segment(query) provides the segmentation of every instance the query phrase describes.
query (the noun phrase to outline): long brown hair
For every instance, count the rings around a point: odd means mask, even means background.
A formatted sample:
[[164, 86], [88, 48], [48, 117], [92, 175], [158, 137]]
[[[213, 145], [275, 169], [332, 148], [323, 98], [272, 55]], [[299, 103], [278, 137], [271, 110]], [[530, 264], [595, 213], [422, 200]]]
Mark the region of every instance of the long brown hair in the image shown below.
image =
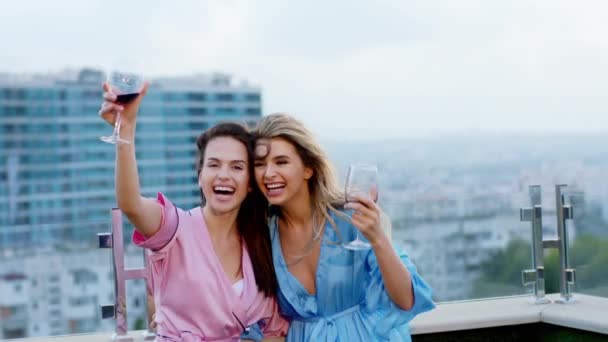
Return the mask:
[[[239, 123], [231, 122], [225, 122], [217, 124], [200, 135], [197, 140], [198, 153], [197, 162], [197, 171], [200, 176], [204, 158], [205, 150], [210, 140], [220, 137], [230, 137], [242, 143], [247, 148], [247, 155], [250, 190], [242, 203], [237, 216], [237, 228], [246, 245], [252, 264], [257, 286], [267, 296], [275, 296], [277, 289], [277, 279], [273, 265], [269, 232], [266, 215], [268, 203], [256, 184], [253, 170], [254, 148], [254, 139], [245, 126]], [[207, 202], [201, 189], [202, 205]]]

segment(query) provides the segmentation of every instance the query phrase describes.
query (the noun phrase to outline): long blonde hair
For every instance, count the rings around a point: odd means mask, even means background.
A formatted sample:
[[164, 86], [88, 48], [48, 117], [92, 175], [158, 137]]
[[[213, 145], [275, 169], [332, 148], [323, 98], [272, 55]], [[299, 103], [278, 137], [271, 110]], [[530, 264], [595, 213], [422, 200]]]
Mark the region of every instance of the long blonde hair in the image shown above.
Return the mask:
[[313, 170], [313, 174], [308, 181], [308, 186], [313, 217], [313, 242], [319, 238], [322, 232], [323, 222], [328, 221], [340, 237], [340, 234], [330, 212], [346, 217], [342, 212], [337, 209], [343, 207], [345, 200], [344, 192], [339, 187], [333, 166], [326, 154], [314, 138], [313, 134], [298, 120], [285, 113], [275, 113], [264, 117], [259, 121], [254, 133], [257, 140], [264, 139], [281, 138], [293, 144], [304, 165]]

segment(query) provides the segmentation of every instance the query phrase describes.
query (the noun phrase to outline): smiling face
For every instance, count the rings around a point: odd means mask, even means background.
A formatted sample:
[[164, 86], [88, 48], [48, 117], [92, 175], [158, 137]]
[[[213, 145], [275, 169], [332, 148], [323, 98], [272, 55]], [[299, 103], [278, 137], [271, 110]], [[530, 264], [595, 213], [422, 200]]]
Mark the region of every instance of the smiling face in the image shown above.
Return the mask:
[[218, 214], [223, 214], [238, 211], [249, 190], [248, 156], [246, 146], [236, 139], [229, 137], [218, 137], [210, 139], [204, 151], [204, 157], [198, 181], [206, 200], [206, 206], [214, 212]]
[[282, 138], [273, 138], [268, 140], [263, 140], [258, 143], [256, 147], [255, 176], [257, 184], [268, 200], [273, 205], [282, 206], [307, 197], [309, 192], [308, 185], [308, 180], [312, 177], [313, 173], [312, 169], [305, 166], [294, 145]]

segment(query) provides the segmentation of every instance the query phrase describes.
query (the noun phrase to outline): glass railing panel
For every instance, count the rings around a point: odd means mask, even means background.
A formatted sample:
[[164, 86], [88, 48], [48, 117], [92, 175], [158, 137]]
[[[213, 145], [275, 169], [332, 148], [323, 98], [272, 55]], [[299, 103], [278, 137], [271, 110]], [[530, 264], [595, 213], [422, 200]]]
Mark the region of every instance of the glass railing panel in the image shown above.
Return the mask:
[[[570, 235], [569, 239], [570, 267], [575, 268], [576, 280], [572, 291], [595, 296], [608, 297], [608, 185], [601, 186], [608, 183], [603, 182], [592, 188], [586, 189], [578, 189], [567, 194], [569, 201], [573, 207], [573, 218], [568, 226]], [[550, 256], [555, 258], [555, 254]]]
[[[0, 321], [0, 339], [78, 334], [97, 332], [106, 332], [110, 335], [114, 328], [114, 320], [100, 320], [100, 305], [114, 303], [114, 277], [111, 259], [111, 251], [98, 249], [96, 233], [110, 230], [109, 218], [107, 221], [88, 221], [58, 224], [1, 227], [2, 245], [0, 256], [0, 313], [3, 317]], [[142, 329], [145, 325], [145, 283], [139, 279], [127, 283], [127, 294], [130, 329]], [[134, 265], [141, 264], [142, 253], [141, 249], [127, 249], [126, 261]]]
[[527, 294], [531, 292], [521, 284], [521, 270], [531, 268], [530, 228], [519, 220], [519, 197], [517, 193], [484, 192], [476, 193], [472, 192], [467, 195], [430, 193], [422, 192], [402, 200], [394, 199], [386, 204], [387, 210], [392, 212], [393, 229], [392, 234], [393, 242], [398, 246], [405, 249], [423, 277], [433, 287], [435, 300], [440, 302]]

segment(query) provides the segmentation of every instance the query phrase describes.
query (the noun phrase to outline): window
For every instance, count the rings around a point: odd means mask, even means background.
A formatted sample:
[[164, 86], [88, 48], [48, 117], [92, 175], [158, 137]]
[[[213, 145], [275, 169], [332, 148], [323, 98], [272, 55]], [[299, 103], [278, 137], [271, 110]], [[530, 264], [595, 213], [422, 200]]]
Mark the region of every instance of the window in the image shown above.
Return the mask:
[[101, 98], [102, 94], [101, 91], [95, 90], [86, 90], [82, 92], [81, 96], [85, 99], [97, 99]]
[[85, 297], [80, 297], [70, 298], [68, 301], [70, 306], [83, 306], [91, 304], [93, 304], [97, 301], [95, 296], [87, 296]]
[[89, 270], [85, 269], [77, 269], [79, 270], [74, 270], [72, 273], [73, 279], [73, 283], [77, 285], [92, 284], [97, 283], [97, 275], [93, 272]]
[[234, 99], [234, 95], [230, 93], [218, 93], [216, 96], [216, 100], [219, 101], [233, 101]]
[[247, 94], [245, 94], [245, 100], [248, 101], [260, 101], [260, 96], [259, 94], [249, 93]]
[[13, 93], [15, 99], [23, 100], [25, 97], [25, 90], [23, 89], [15, 89]]
[[230, 115], [236, 113], [236, 112], [235, 108], [229, 107], [218, 107], [215, 114], [220, 115]]
[[188, 111], [189, 114], [192, 115], [206, 115], [207, 113], [207, 109], [205, 108], [189, 108]]
[[250, 107], [245, 109], [246, 114], [251, 115], [260, 115], [261, 113], [260, 109], [258, 108]]
[[187, 95], [187, 99], [190, 101], [204, 101], [207, 99], [207, 95], [204, 93], [188, 93]]

